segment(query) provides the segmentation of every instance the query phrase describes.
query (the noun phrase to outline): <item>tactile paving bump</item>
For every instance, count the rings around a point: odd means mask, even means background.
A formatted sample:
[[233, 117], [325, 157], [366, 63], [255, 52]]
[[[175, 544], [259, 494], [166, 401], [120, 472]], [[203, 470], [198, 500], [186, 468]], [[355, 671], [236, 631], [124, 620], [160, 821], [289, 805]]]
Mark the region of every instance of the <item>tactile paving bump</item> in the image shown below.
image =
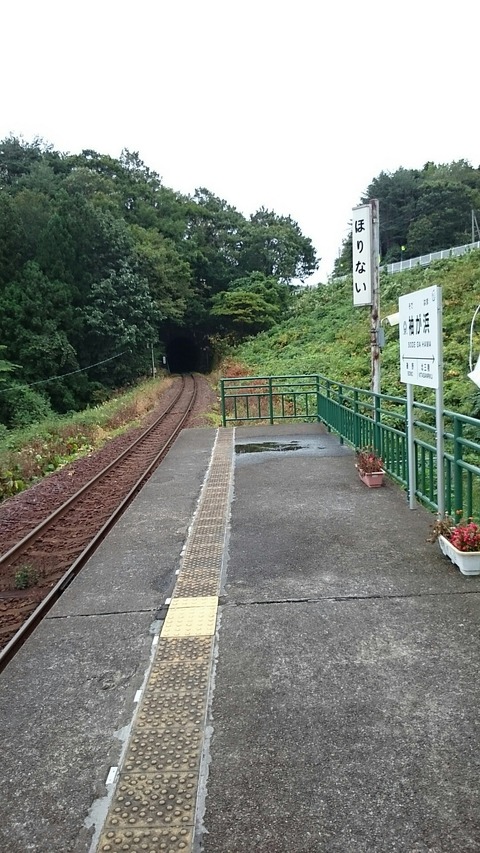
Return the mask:
[[213, 640], [211, 637], [187, 637], [185, 638], [160, 638], [158, 644], [156, 656], [156, 662], [180, 659], [183, 660], [194, 660], [207, 657], [209, 660], [212, 652]]
[[102, 834], [98, 848], [99, 853], [138, 853], [178, 853], [191, 849], [193, 838], [193, 827], [170, 827], [168, 828], [142, 829], [108, 830]]
[[211, 566], [217, 567], [221, 566], [223, 553], [223, 548], [217, 545], [213, 546], [206, 545], [192, 550], [187, 554], [186, 552], [182, 566], [182, 571], [191, 565], [208, 569]]
[[191, 772], [183, 774], [179, 773], [149, 775], [145, 774], [122, 774], [118, 784], [114, 806], [109, 813], [105, 829], [121, 830], [128, 828], [148, 828], [154, 826], [193, 826], [195, 814], [195, 801], [197, 784], [196, 773]]
[[136, 719], [136, 727], [139, 733], [146, 729], [153, 728], [166, 728], [174, 726], [183, 727], [191, 726], [196, 727], [203, 725], [205, 717], [205, 706], [204, 693], [197, 693], [194, 697], [189, 691], [182, 694], [158, 695], [149, 694], [148, 698], [143, 702]]
[[175, 696], [179, 698], [188, 693], [193, 696], [200, 696], [205, 697], [207, 690], [207, 684], [203, 676], [191, 672], [183, 675], [181, 681], [167, 692], [161, 682], [156, 684], [148, 683], [144, 694], [145, 700], [156, 700], [161, 702], [161, 697], [169, 694], [173, 697]]
[[203, 607], [209, 607], [213, 606], [216, 607], [217, 603], [217, 596], [199, 596], [191, 597], [173, 597], [169, 606], [169, 610], [175, 610], [180, 608]]
[[188, 689], [193, 680], [196, 685], [196, 689], [201, 690], [208, 683], [210, 664], [210, 659], [195, 659], [197, 660], [173, 661], [155, 661], [149, 676], [149, 686], [160, 687], [165, 691], [178, 691], [181, 689]]
[[203, 740], [203, 733], [197, 728], [180, 728], [172, 727], [168, 729], [154, 730], [139, 730], [135, 729], [130, 740], [125, 760], [124, 771], [130, 773], [163, 773], [171, 771], [186, 772], [198, 768]]
[[218, 595], [220, 587], [220, 568], [209, 569], [208, 571], [203, 568], [199, 571], [193, 567], [187, 570], [184, 568], [176, 586], [176, 592], [182, 596], [186, 596], [194, 594], [198, 594], [206, 596]]
[[215, 634], [217, 606], [217, 600], [215, 596], [206, 598], [207, 602], [212, 597], [215, 601], [201, 606], [172, 608], [170, 605], [161, 633], [162, 637], [208, 636]]

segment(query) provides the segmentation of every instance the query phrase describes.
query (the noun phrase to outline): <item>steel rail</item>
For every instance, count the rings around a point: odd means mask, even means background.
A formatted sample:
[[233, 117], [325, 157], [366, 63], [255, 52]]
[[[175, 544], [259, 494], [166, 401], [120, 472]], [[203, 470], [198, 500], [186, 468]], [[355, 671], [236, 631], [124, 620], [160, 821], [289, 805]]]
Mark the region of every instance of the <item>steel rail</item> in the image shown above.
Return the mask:
[[[22, 625], [0, 653], [0, 673], [18, 651], [28, 637], [42, 620], [53, 605], [59, 598], [94, 552], [107, 533], [114, 525], [128, 504], [166, 452], [180, 431], [191, 412], [195, 402], [197, 393], [197, 380], [192, 376], [194, 383], [193, 390], [186, 410], [166, 441], [150, 463], [111, 515], [81, 553]], [[185, 389], [185, 381], [184, 376], [180, 392], [158, 419], [132, 444], [99, 474], [102, 475], [136, 446], [139, 440], [149, 433], [173, 408]], [[98, 475], [93, 478], [72, 497], [76, 497], [82, 493], [99, 479]], [[56, 511], [45, 520], [50, 522], [61, 514]], [[30, 533], [45, 529], [45, 521]], [[70, 498], [59, 510], [71, 504]], [[14, 552], [15, 545], [7, 554]]]
[[0, 566], [21, 553], [27, 545], [31, 543], [41, 533], [49, 527], [54, 520], [58, 518], [97, 482], [101, 480], [106, 474], [132, 452], [135, 447], [147, 437], [172, 410], [180, 398], [185, 388], [185, 379], [182, 375], [182, 385], [176, 397], [151, 425], [147, 428], [120, 454], [76, 492], [42, 521], [19, 541], [0, 557]]

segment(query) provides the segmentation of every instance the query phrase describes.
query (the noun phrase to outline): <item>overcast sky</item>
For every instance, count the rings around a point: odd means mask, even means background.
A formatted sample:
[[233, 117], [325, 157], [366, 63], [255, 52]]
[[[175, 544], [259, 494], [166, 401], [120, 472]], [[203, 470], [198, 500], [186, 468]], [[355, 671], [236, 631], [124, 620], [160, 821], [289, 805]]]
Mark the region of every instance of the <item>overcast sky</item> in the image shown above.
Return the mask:
[[130, 4], [114, 1], [27, 0], [3, 5], [0, 20], [2, 39], [2, 77], [0, 103], [0, 137], [22, 134], [28, 141], [39, 135], [60, 151], [76, 153], [87, 147], [117, 157], [124, 147], [138, 152], [147, 165], [161, 175], [166, 185], [188, 194], [203, 185], [248, 216], [261, 206], [292, 216], [312, 240], [322, 261], [313, 281], [326, 280], [347, 230], [352, 208], [379, 171], [466, 159], [477, 168], [480, 162], [480, 127], [478, 54], [480, 7], [478, 0], [462, 0], [444, 5], [435, 0], [406, 0], [399, 4], [381, 0], [290, 0], [138, 0]]

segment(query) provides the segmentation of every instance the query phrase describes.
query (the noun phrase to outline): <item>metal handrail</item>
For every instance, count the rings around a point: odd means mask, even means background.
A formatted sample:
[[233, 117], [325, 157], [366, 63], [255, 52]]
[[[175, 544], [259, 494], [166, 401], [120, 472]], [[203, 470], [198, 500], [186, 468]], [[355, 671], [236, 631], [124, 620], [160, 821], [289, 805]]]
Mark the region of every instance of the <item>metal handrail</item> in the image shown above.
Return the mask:
[[[418, 266], [427, 266], [434, 261], [457, 257], [476, 249], [480, 249], [480, 241], [476, 241], [471, 243], [433, 252], [420, 256], [384, 265], [381, 265], [381, 270], [388, 272], [390, 274], [394, 274], [408, 270]], [[351, 273], [338, 276], [333, 274], [332, 278], [336, 281], [345, 280]]]
[[[226, 377], [221, 380], [222, 422], [239, 424], [252, 421], [273, 423], [288, 420], [317, 420], [339, 436], [340, 441], [353, 447], [372, 446], [383, 458], [385, 469], [394, 480], [408, 490], [408, 464], [406, 427], [407, 419], [406, 398], [376, 393], [339, 382], [319, 374], [293, 374], [280, 376]], [[460, 512], [465, 516], [480, 517], [480, 420], [445, 409], [444, 416], [444, 450], [442, 462], [445, 476], [445, 509], [451, 515]], [[434, 510], [438, 510], [435, 406], [415, 401], [414, 440], [416, 483], [415, 492], [417, 499]]]

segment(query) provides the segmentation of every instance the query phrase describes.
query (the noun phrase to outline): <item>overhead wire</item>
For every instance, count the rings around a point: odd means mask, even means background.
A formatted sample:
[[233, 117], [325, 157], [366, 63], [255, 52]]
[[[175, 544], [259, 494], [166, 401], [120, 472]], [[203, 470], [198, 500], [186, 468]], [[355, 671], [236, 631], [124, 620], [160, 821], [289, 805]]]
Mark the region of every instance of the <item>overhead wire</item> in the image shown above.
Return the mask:
[[[85, 367], [63, 374], [47, 378], [48, 379], [39, 380], [29, 383], [23, 383], [21, 384], [27, 387], [32, 387], [38, 385], [43, 384], [80, 373], [88, 370], [94, 367], [104, 364], [120, 357], [125, 354], [125, 350], [121, 353]], [[0, 388], [0, 393], [4, 393], [11, 390], [16, 390], [17, 386], [10, 386], [9, 388]]]

